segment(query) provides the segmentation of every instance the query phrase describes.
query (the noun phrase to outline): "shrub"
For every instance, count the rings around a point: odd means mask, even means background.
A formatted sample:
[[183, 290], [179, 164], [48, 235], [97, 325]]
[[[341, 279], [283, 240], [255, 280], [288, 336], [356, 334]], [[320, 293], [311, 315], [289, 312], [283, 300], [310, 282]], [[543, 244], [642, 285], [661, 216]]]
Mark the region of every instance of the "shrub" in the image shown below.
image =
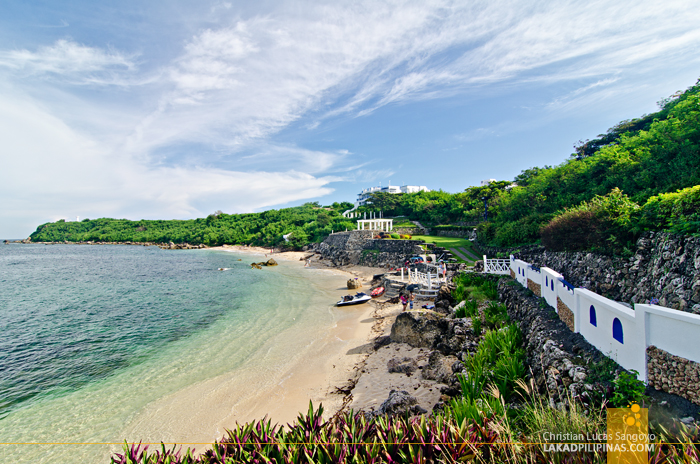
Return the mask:
[[507, 312], [506, 306], [502, 304], [494, 302], [490, 302], [488, 306], [484, 310], [484, 323], [488, 329], [500, 328], [504, 323], [508, 322], [509, 318]]
[[611, 403], [618, 408], [623, 408], [634, 402], [641, 403], [646, 397], [644, 394], [645, 390], [645, 386], [643, 382], [637, 379], [638, 372], [633, 370], [630, 373], [626, 371], [621, 371], [618, 376], [613, 382], [614, 387], [614, 391]]
[[615, 187], [608, 195], [595, 197], [591, 201], [582, 203], [578, 206], [566, 210], [559, 214], [541, 229], [540, 234], [543, 245], [550, 251], [578, 251], [589, 250], [607, 253], [619, 252], [633, 244], [635, 237], [636, 222], [635, 218], [640, 207]]
[[700, 184], [692, 187], [651, 197], [647, 201], [641, 209], [640, 229], [652, 230], [667, 229], [674, 233], [683, 234], [700, 234]]
[[399, 239], [400, 238], [399, 234], [395, 233], [390, 234], [391, 238], [395, 239]]

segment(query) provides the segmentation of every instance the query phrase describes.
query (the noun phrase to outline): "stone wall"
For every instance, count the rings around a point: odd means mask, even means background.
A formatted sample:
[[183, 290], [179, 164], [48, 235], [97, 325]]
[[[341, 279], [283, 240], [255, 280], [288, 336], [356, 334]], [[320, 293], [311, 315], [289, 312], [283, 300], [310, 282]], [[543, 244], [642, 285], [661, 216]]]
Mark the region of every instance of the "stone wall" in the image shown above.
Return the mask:
[[513, 280], [505, 278], [498, 282], [499, 299], [506, 305], [509, 317], [519, 325], [523, 334], [523, 343], [526, 353], [526, 363], [532, 371], [539, 393], [544, 394], [549, 393], [556, 403], [565, 402], [569, 398], [589, 399], [595, 390], [597, 396], [608, 388], [599, 384], [592, 384], [587, 381], [590, 366], [602, 361], [604, 357], [601, 352], [587, 342], [582, 335], [571, 332], [550, 306], [541, 304], [542, 299], [530, 294]]
[[541, 285], [534, 282], [530, 279], [527, 279], [527, 288], [534, 293], [538, 297], [542, 296], [541, 291]]
[[696, 404], [700, 404], [700, 364], [671, 354], [654, 346], [649, 346], [647, 350], [648, 384], [655, 389], [683, 397]]
[[569, 307], [559, 298], [557, 296], [557, 310], [559, 317], [566, 325], [573, 333], [575, 330], [575, 318], [573, 313]]
[[335, 233], [326, 238], [322, 243], [315, 246], [313, 250], [320, 253], [323, 259], [330, 259], [335, 266], [352, 265], [360, 265], [378, 267], [401, 267], [410, 257], [423, 252], [419, 245], [423, 242], [412, 240], [394, 240], [374, 239], [374, 231], [349, 231]]
[[490, 258], [495, 258], [500, 254], [503, 258], [507, 258], [512, 254], [516, 254], [524, 252], [544, 252], [544, 247], [537, 245], [530, 245], [518, 247], [498, 247], [485, 245], [477, 240], [473, 241], [474, 246], [479, 253]]
[[515, 257], [542, 267], [546, 266], [562, 274], [566, 280], [576, 286], [586, 288], [610, 299], [627, 303], [647, 303], [654, 298], [658, 298], [660, 305], [684, 311], [700, 314], [700, 237], [681, 236], [660, 232], [650, 232], [645, 234], [638, 240], [635, 255], [629, 258], [613, 257], [594, 253], [576, 252], [548, 252], [541, 249], [522, 251]]

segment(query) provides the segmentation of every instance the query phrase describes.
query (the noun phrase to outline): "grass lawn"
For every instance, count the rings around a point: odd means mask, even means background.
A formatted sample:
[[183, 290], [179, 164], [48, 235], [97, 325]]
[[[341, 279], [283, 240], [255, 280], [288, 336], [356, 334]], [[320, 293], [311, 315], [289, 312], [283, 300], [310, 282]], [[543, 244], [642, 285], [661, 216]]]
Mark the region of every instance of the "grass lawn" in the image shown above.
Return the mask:
[[455, 252], [455, 250], [468, 257], [465, 253], [460, 251], [459, 248], [463, 248], [471, 252], [477, 256], [480, 256], [479, 252], [474, 249], [472, 242], [464, 238], [450, 237], [436, 236], [414, 235], [411, 238], [418, 240], [423, 240], [427, 243], [433, 243], [441, 247], [449, 249], [453, 254], [456, 259], [460, 262], [465, 262], [468, 264], [472, 264], [475, 262], [471, 259], [467, 260], [461, 259]]

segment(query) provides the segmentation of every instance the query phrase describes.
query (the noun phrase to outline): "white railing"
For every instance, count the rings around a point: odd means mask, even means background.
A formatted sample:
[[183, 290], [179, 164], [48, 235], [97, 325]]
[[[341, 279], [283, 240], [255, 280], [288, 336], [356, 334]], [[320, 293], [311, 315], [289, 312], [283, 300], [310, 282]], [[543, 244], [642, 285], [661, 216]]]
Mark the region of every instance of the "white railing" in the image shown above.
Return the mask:
[[503, 274], [505, 275], [510, 274], [511, 263], [509, 259], [488, 259], [486, 255], [483, 255], [484, 267], [484, 273], [499, 274]]
[[[421, 272], [416, 269], [412, 271], [409, 267], [408, 272], [408, 283], [415, 283], [420, 284], [430, 289], [439, 287], [440, 281], [439, 275], [436, 273], [427, 273]], [[401, 268], [401, 281], [405, 281], [404, 272], [404, 268]]]

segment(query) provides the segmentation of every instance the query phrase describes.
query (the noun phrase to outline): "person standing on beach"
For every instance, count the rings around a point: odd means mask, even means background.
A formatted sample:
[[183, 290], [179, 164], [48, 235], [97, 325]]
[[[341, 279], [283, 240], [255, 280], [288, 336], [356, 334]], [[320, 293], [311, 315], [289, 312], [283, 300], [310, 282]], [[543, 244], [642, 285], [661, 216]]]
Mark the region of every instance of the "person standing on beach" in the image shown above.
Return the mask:
[[410, 304], [409, 309], [412, 310], [413, 310], [414, 305], [414, 301], [415, 297], [413, 293], [414, 292], [410, 292], [409, 301]]
[[403, 307], [402, 311], [406, 312], [407, 303], [408, 305], [408, 299], [405, 294], [401, 294], [400, 299], [400, 301], [403, 306]]

